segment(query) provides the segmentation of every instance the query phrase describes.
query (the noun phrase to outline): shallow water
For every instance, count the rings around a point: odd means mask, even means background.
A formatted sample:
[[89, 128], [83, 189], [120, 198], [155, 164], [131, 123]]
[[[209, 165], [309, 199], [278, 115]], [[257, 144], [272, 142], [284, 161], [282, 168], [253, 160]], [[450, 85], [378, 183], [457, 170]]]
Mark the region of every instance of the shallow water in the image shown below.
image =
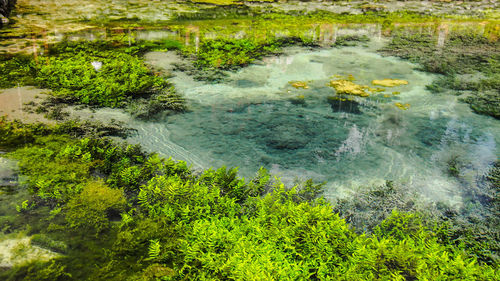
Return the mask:
[[[288, 51], [288, 55], [270, 58], [231, 74], [228, 80], [219, 84], [211, 84], [195, 81], [180, 72], [171, 81], [188, 100], [191, 112], [168, 117], [160, 122], [134, 123], [138, 133], [129, 141], [140, 143], [149, 150], [186, 161], [195, 167], [206, 168], [223, 166], [237, 166], [242, 176], [251, 177], [262, 165], [288, 183], [312, 178], [318, 181], [327, 181], [327, 198], [345, 194], [355, 187], [380, 184], [387, 180], [393, 180], [416, 189], [430, 199], [459, 203], [463, 186], [474, 185], [499, 156], [500, 126], [497, 120], [472, 113], [467, 105], [458, 101], [455, 96], [430, 94], [425, 88], [436, 76], [415, 70], [416, 65], [391, 57], [382, 57], [374, 52], [380, 42], [375, 41], [368, 47], [355, 47], [312, 50], [296, 48]], [[408, 80], [409, 84], [386, 89], [385, 92], [365, 98], [357, 98], [359, 105], [336, 101], [329, 103], [327, 98], [336, 92], [327, 85], [332, 75], [350, 75], [354, 76], [357, 84], [370, 85], [371, 80], [388, 78]], [[460, 180], [448, 174], [447, 162], [454, 159], [460, 162]], [[309, 89], [294, 89], [289, 81], [309, 81]], [[398, 102], [411, 105], [408, 110], [402, 110], [394, 105]], [[401, 92], [397, 96], [391, 92]]]

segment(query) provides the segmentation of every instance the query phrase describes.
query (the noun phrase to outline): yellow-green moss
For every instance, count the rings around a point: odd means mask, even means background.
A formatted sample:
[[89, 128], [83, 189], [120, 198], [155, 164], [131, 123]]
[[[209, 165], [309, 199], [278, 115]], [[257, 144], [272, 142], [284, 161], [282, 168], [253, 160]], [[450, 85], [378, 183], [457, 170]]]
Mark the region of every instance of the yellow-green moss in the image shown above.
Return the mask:
[[291, 81], [289, 82], [294, 88], [298, 89], [300, 88], [304, 89], [308, 89], [309, 88], [308, 83], [307, 81]]
[[406, 103], [407, 104], [403, 104], [399, 102], [398, 102], [394, 104], [396, 105], [395, 106], [402, 110], [406, 110], [410, 108], [410, 104]]
[[377, 85], [387, 87], [391, 87], [403, 85], [407, 85], [409, 81], [397, 79], [383, 79], [381, 80], [373, 80], [372, 83], [373, 85]]
[[364, 90], [368, 88], [367, 86], [357, 84], [351, 81], [343, 79], [338, 79], [340, 80], [332, 80], [330, 81], [329, 86], [333, 87], [337, 92], [337, 94], [345, 94], [359, 96], [363, 97], [367, 97], [370, 95]]

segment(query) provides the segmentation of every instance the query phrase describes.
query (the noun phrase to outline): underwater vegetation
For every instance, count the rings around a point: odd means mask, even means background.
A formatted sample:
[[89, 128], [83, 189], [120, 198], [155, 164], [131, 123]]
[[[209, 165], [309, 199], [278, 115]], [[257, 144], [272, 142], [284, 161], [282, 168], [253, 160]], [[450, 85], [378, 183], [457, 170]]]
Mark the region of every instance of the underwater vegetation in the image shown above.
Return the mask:
[[343, 94], [363, 97], [367, 97], [370, 95], [364, 90], [368, 87], [360, 85], [348, 80], [344, 80], [340, 79], [341, 80], [331, 80], [329, 84], [332, 87], [336, 90], [337, 94], [343, 95]]
[[403, 85], [407, 85], [408, 83], [408, 81], [397, 79], [384, 79], [380, 80], [373, 80], [371, 83], [374, 85], [382, 86], [387, 87], [391, 87]]
[[74, 104], [83, 104], [96, 107], [104, 107], [121, 108], [132, 106], [134, 114], [139, 117], [150, 117], [166, 110], [181, 111], [185, 109], [184, 101], [176, 92], [174, 88], [165, 78], [155, 74], [145, 65], [140, 56], [145, 51], [156, 48], [177, 48], [178, 45], [163, 42], [155, 45], [154, 43], [145, 44], [138, 42], [132, 46], [120, 47], [120, 42], [109, 42], [98, 41], [94, 42], [62, 42], [50, 47], [47, 57], [31, 57], [23, 55], [2, 57], [2, 65], [0, 87], [5, 88], [20, 85], [33, 85], [52, 90], [51, 94], [61, 101]]
[[[0, 116], [0, 154], [17, 162], [22, 182], [1, 195], [16, 202], [15, 215], [0, 216], [0, 234], [11, 235], [21, 233], [31, 237], [30, 243], [59, 254], [49, 261], [39, 260], [0, 269], [0, 280], [283, 280], [500, 280], [498, 267], [499, 235], [499, 163], [490, 170], [478, 190], [468, 190], [464, 209], [458, 209], [443, 205], [426, 205], [418, 196], [391, 182], [381, 186], [364, 187], [352, 198], [331, 202], [322, 197], [322, 184], [309, 181], [287, 186], [262, 167], [253, 178], [242, 179], [235, 168], [194, 170], [184, 162], [166, 159], [135, 146], [101, 137], [126, 135], [129, 131], [121, 127], [71, 122], [51, 126], [8, 121]], [[195, 2], [218, 5], [218, 15], [191, 13], [193, 17], [224, 17], [226, 27], [209, 20], [200, 25], [201, 40], [196, 44], [182, 44], [176, 41], [143, 42], [124, 37], [106, 42], [63, 42], [51, 46], [38, 56], [8, 55], [0, 57], [0, 88], [33, 85], [51, 89], [58, 102], [101, 107], [125, 108], [137, 116], [147, 118], [166, 111], [185, 111], [185, 102], [161, 73], [145, 64], [141, 55], [150, 50], [178, 50], [202, 80], [223, 77], [223, 70], [237, 70], [267, 55], [278, 55], [284, 46], [297, 45], [317, 48], [351, 46], [369, 41], [366, 36], [349, 35], [337, 37], [335, 41], [321, 46], [321, 24], [352, 22], [373, 22], [387, 28], [396, 22], [421, 22], [436, 19], [426, 14], [384, 12], [384, 5], [361, 3], [362, 15], [293, 11], [286, 13], [268, 13], [256, 18], [249, 9], [240, 17], [224, 12], [225, 5], [241, 3], [233, 0], [200, 0]], [[425, 70], [445, 75], [428, 88], [438, 92], [452, 90], [467, 94], [463, 99], [477, 112], [498, 118], [498, 43], [489, 39], [454, 35], [443, 50], [437, 50], [434, 39], [398, 33], [390, 46], [382, 51], [420, 63]], [[390, 99], [401, 92], [383, 93], [387, 89], [358, 84], [351, 74], [328, 82], [338, 95], [326, 97], [333, 109], [359, 113], [358, 101], [383, 96]], [[267, 125], [275, 135], [267, 145], [275, 150], [292, 150], [307, 145], [307, 130], [302, 139], [281, 132], [270, 121]], [[372, 80], [373, 85], [392, 87], [409, 84], [402, 79]], [[454, 157], [445, 167], [452, 177], [459, 178], [461, 165]], [[291, 86], [305, 93], [311, 81], [290, 81]], [[294, 104], [305, 104], [304, 94], [291, 99]], [[120, 19], [107, 21], [101, 25], [121, 25]], [[395, 106], [403, 111], [411, 106], [398, 101]], [[481, 78], [469, 81], [466, 75], [479, 73]], [[241, 36], [229, 37], [236, 31], [244, 30]], [[189, 16], [181, 15], [178, 20], [190, 20]], [[187, 23], [178, 23], [181, 29], [187, 28]], [[420, 46], [415, 54], [412, 44]], [[266, 29], [279, 31], [268, 34]], [[90, 23], [95, 19], [81, 19]]]
[[[355, 99], [355, 97], [361, 97], [366, 98], [374, 94], [385, 92], [386, 88], [372, 88], [366, 85], [354, 84], [355, 78], [352, 74], [345, 76], [339, 75], [333, 75], [332, 77], [342, 79], [332, 80], [327, 85], [335, 89], [337, 96], [328, 96], [327, 101], [331, 105], [333, 110], [340, 111], [344, 107], [349, 109], [356, 113], [360, 113], [359, 104]], [[371, 84], [386, 87], [394, 87], [408, 84], [409, 81], [397, 79], [383, 79], [381, 80], [372, 80]], [[404, 104], [396, 101], [395, 106], [402, 110], [406, 110], [410, 108], [410, 104]], [[383, 98], [390, 98], [400, 94], [400, 92], [392, 92], [392, 94], [383, 94]]]
[[307, 81], [290, 81], [291, 86], [292, 86], [297, 89], [301, 88], [302, 89], [307, 89], [309, 88], [308, 83]]
[[410, 108], [410, 104], [406, 103], [407, 104], [403, 104], [399, 102], [395, 103], [395, 106], [400, 109], [402, 110], [406, 110]]
[[494, 34], [490, 36], [486, 33], [481, 35], [470, 32], [449, 32], [448, 39], [440, 45], [436, 37], [428, 34], [406, 32], [394, 34], [391, 42], [379, 52], [383, 53], [398, 56], [420, 64], [424, 71], [443, 74], [442, 78], [438, 79], [428, 86], [428, 89], [436, 93], [445, 92], [451, 92], [463, 96], [462, 100], [468, 103], [472, 110], [480, 114], [489, 115], [498, 119], [500, 115], [500, 85], [499, 81], [500, 51], [500, 42]]
[[[9, 151], [8, 158], [18, 159], [20, 172], [27, 177], [26, 185], [31, 195], [19, 210], [21, 217], [37, 216], [26, 229], [37, 244], [65, 254], [46, 262], [36, 262], [15, 266], [0, 273], [2, 280], [110, 280], [259, 279], [274, 280], [289, 278], [324, 280], [328, 279], [349, 280], [397, 278], [402, 279], [428, 279], [499, 280], [497, 264], [478, 263], [467, 247], [458, 247], [440, 224], [430, 225], [411, 209], [391, 210], [388, 205], [383, 216], [376, 216], [365, 234], [356, 231], [333, 211], [334, 206], [321, 197], [322, 185], [309, 181], [288, 188], [264, 169], [260, 169], [254, 178], [247, 180], [237, 177], [237, 169], [220, 168], [193, 173], [185, 163], [162, 158], [155, 154], [146, 154], [139, 147], [91, 137], [78, 138], [70, 137], [66, 126], [27, 125], [2, 119], [0, 123], [0, 149]], [[21, 231], [23, 226], [10, 225], [9, 232]], [[389, 193], [396, 188], [386, 187]], [[492, 181], [498, 176], [493, 172]]]

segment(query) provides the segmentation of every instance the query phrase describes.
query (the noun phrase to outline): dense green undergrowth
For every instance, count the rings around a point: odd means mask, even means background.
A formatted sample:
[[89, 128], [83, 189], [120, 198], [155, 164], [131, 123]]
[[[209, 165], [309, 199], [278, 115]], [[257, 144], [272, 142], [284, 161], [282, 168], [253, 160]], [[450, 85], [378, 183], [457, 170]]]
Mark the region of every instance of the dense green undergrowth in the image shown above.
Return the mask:
[[15, 225], [1, 228], [11, 232], [23, 230], [34, 236], [35, 243], [64, 254], [48, 262], [34, 262], [17, 266], [0, 273], [1, 280], [217, 280], [221, 279], [258, 280], [281, 280], [285, 279], [322, 280], [499, 280], [498, 264], [480, 264], [464, 250], [442, 238], [448, 236], [441, 225], [431, 226], [424, 221], [421, 215], [394, 210], [383, 220], [372, 227], [369, 234], [358, 234], [332, 210], [333, 206], [320, 197], [321, 185], [311, 181], [288, 188], [262, 168], [253, 179], [247, 180], [237, 177], [237, 170], [224, 168], [193, 173], [185, 163], [162, 158], [155, 154], [146, 154], [137, 146], [116, 143], [108, 139], [69, 137], [72, 126], [27, 125], [0, 120], [0, 149], [11, 151], [7, 156], [18, 160], [20, 172], [27, 176], [27, 187], [32, 196], [19, 206], [20, 221], [29, 221], [30, 226]]
[[166, 41], [158, 42], [136, 42], [129, 46], [119, 41], [107, 42], [97, 41], [95, 42], [63, 42], [50, 47], [46, 56], [36, 58], [25, 56], [11, 56], [3, 57], [0, 63], [2, 67], [0, 84], [1, 88], [13, 87], [19, 85], [33, 85], [52, 90], [52, 94], [68, 103], [77, 104], [82, 104], [99, 107], [123, 108], [132, 105], [134, 114], [140, 117], [149, 117], [165, 110], [181, 111], [185, 109], [184, 101], [176, 92], [173, 86], [163, 77], [156, 74], [145, 65], [140, 55], [149, 50], [158, 49], [166, 50], [180, 48], [177, 42]]
[[390, 44], [381, 51], [382, 53], [395, 55], [421, 64], [423, 70], [444, 75], [427, 87], [434, 92], [445, 92], [450, 90], [459, 95], [464, 94], [463, 100], [468, 103], [475, 112], [500, 118], [500, 40], [493, 38], [489, 38], [485, 35], [463, 32], [454, 32], [449, 34], [443, 44], [439, 46], [437, 37], [427, 34], [405, 32], [394, 36]]

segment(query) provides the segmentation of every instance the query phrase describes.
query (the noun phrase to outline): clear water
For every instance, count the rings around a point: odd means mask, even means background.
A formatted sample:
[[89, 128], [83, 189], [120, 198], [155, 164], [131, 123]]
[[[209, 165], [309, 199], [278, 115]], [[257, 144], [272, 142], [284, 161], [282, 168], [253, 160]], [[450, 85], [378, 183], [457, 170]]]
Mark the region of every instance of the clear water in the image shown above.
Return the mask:
[[[139, 143], [151, 151], [158, 151], [164, 155], [184, 160], [196, 167], [204, 168], [226, 166], [237, 166], [242, 176], [251, 177], [262, 165], [288, 183], [311, 178], [318, 181], [327, 181], [327, 196], [332, 197], [344, 194], [355, 187], [380, 184], [389, 179], [416, 188], [430, 199], [460, 202], [461, 186], [475, 184], [499, 155], [500, 125], [497, 120], [472, 113], [467, 105], [458, 101], [456, 96], [431, 94], [425, 88], [436, 76], [415, 70], [416, 65], [391, 57], [382, 57], [374, 52], [374, 46], [325, 49], [317, 51], [295, 48], [284, 56], [269, 58], [231, 74], [227, 81], [219, 84], [209, 84], [193, 80], [181, 72], [171, 80], [188, 100], [191, 112], [168, 117], [160, 122], [134, 123], [139, 133], [129, 140]], [[352, 74], [359, 84], [370, 85], [371, 80], [389, 78], [407, 80], [410, 84], [386, 89], [385, 93], [359, 99], [359, 104], [329, 103], [327, 97], [334, 95], [334, 90], [326, 85], [333, 75], [345, 75]], [[456, 158], [461, 162], [460, 181], [448, 174], [446, 162]], [[309, 81], [309, 89], [294, 89], [289, 81]], [[396, 102], [411, 104], [409, 110], [402, 110], [395, 106]], [[391, 95], [396, 90], [400, 95]]]

